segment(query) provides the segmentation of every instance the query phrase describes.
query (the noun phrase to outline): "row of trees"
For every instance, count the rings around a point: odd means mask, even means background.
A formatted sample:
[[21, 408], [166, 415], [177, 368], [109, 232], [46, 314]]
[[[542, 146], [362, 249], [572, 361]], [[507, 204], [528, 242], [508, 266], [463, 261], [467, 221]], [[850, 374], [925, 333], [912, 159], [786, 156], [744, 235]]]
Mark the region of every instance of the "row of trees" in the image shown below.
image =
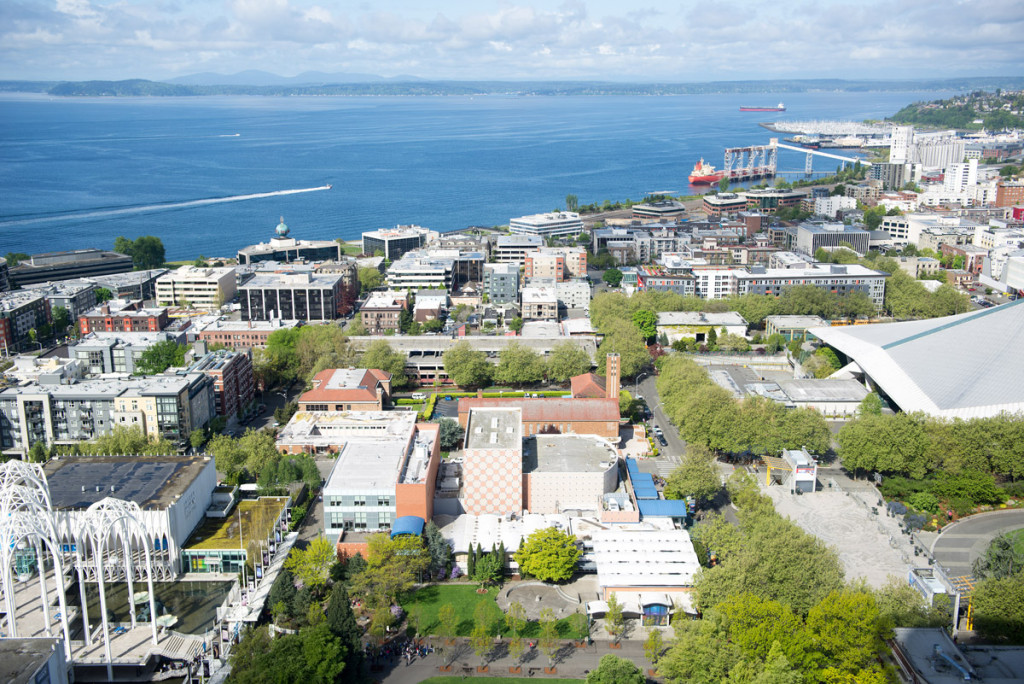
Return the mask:
[[889, 681], [878, 661], [885, 649], [884, 641], [894, 626], [939, 626], [949, 619], [942, 611], [930, 608], [912, 587], [895, 580], [882, 589], [873, 591], [861, 583], [845, 584], [842, 565], [836, 552], [789, 520], [777, 514], [751, 477], [738, 471], [727, 485], [737, 509], [738, 525], [732, 525], [717, 515], [694, 531], [694, 540], [705, 559], [713, 553], [718, 564], [702, 570], [695, 582], [695, 595], [705, 619], [679, 624], [673, 645], [658, 663], [658, 674], [671, 682], [697, 682], [746, 681], [759, 682], [850, 681], [880, 683]]
[[945, 420], [920, 413], [868, 414], [848, 422], [837, 434], [838, 454], [847, 469], [853, 471], [874, 471], [905, 475], [918, 479], [933, 473], [949, 475], [971, 472], [988, 474], [993, 473], [1016, 479], [1024, 476], [1024, 416], [1005, 414], [988, 418]]
[[827, 423], [820, 413], [808, 408], [789, 410], [778, 403], [760, 396], [747, 396], [738, 401], [731, 393], [713, 382], [704, 369], [684, 356], [663, 357], [657, 384], [663, 408], [687, 443], [717, 452], [765, 454], [777, 455], [781, 450], [804, 447], [813, 453], [824, 453], [830, 448], [831, 436]]
[[496, 366], [490, 363], [486, 352], [474, 348], [470, 341], [461, 341], [448, 349], [443, 355], [445, 371], [455, 384], [461, 387], [483, 387], [491, 384], [519, 386], [537, 384], [547, 379], [557, 382], [565, 382], [573, 376], [588, 372], [591, 367], [591, 359], [584, 349], [572, 340], [560, 343], [553, 348], [547, 360], [542, 355], [528, 347], [517, 342], [511, 343], [499, 353], [499, 362]]

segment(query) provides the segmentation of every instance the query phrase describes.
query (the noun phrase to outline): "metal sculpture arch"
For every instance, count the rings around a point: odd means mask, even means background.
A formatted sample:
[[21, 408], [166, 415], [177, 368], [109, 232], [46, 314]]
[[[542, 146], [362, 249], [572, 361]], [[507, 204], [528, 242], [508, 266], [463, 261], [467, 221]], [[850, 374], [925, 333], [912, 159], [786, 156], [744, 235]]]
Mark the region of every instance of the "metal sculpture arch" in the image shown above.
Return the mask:
[[110, 645], [110, 628], [107, 608], [105, 584], [108, 579], [117, 580], [122, 572], [128, 588], [128, 605], [132, 628], [137, 626], [134, 585], [137, 551], [141, 551], [148, 591], [149, 612], [153, 644], [158, 643], [152, 557], [150, 551], [150, 534], [142, 521], [142, 512], [137, 503], [108, 497], [90, 505], [75, 530], [75, 553], [81, 597], [83, 627], [87, 636], [86, 643], [91, 645], [84, 587], [89, 578], [98, 582], [103, 640], [108, 667], [112, 660]]
[[109, 621], [106, 604], [105, 582], [123, 577], [127, 584], [132, 628], [137, 626], [134, 584], [137, 575], [147, 581], [149, 612], [153, 644], [158, 642], [151, 547], [154, 537], [145, 526], [141, 508], [134, 502], [109, 497], [95, 503], [72, 520], [71, 516], [55, 516], [45, 471], [39, 465], [13, 460], [0, 464], [0, 583], [7, 612], [7, 632], [12, 638], [18, 635], [16, 598], [14, 591], [17, 559], [25, 559], [27, 548], [35, 551], [46, 634], [51, 635], [52, 625], [46, 581], [46, 554], [52, 562], [66, 657], [73, 662], [67, 607], [65, 603], [67, 562], [73, 556], [79, 582], [82, 623], [87, 648], [92, 644], [84, 582], [92, 580], [98, 581], [104, 645], [109, 677], [112, 660]]
[[18, 637], [17, 602], [14, 587], [16, 563], [30, 547], [35, 551], [36, 568], [38, 572], [45, 633], [52, 637], [52, 625], [46, 579], [45, 551], [53, 563], [55, 588], [57, 595], [66, 658], [71, 659], [71, 644], [65, 599], [64, 564], [45, 474], [40, 466], [13, 460], [0, 464], [0, 578], [7, 615], [7, 630], [11, 637]]

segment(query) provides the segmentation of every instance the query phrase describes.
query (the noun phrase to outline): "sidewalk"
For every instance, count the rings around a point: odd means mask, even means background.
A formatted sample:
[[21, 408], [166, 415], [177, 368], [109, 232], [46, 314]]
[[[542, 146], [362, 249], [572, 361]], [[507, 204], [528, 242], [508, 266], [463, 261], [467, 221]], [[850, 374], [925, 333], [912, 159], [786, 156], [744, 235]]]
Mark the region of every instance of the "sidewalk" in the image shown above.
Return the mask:
[[[455, 648], [458, 654], [450, 672], [441, 673], [439, 668], [446, 661], [440, 650], [422, 660], [418, 659], [407, 665], [404, 660], [397, 660], [383, 671], [370, 673], [371, 680], [391, 684], [417, 684], [430, 677], [444, 675], [454, 676], [505, 677], [517, 677], [541, 679], [565, 678], [584, 679], [587, 672], [596, 668], [601, 657], [609, 653], [632, 661], [646, 673], [650, 666], [644, 654], [642, 642], [637, 640], [622, 641], [620, 649], [613, 649], [608, 641], [597, 641], [584, 648], [577, 648], [572, 641], [560, 641], [561, 646], [555, 660], [557, 669], [557, 674], [546, 675], [543, 670], [548, 664], [548, 660], [538, 647], [531, 650], [527, 647], [522, 656], [522, 673], [517, 675], [509, 673], [508, 667], [513, 664], [513, 659], [507, 655], [507, 640], [493, 649], [492, 654], [499, 656], [488, 663], [490, 669], [488, 673], [476, 673], [476, 666], [481, 665], [481, 660], [473, 651], [467, 639], [459, 638], [454, 646], [441, 647], [446, 650]], [[443, 641], [435, 638], [435, 647]], [[665, 634], [667, 641], [671, 635]]]

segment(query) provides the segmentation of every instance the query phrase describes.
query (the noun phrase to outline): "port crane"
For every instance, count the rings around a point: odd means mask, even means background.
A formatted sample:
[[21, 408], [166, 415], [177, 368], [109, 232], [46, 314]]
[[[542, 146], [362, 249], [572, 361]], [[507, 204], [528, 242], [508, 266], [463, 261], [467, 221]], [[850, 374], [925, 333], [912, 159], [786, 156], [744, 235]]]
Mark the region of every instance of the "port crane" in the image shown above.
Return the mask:
[[816, 156], [839, 160], [845, 164], [858, 162], [867, 167], [872, 163], [854, 157], [844, 156], [818, 150], [795, 146], [779, 142], [778, 138], [770, 138], [769, 144], [729, 148], [725, 148], [723, 169], [726, 177], [732, 180], [747, 180], [765, 177], [774, 177], [777, 173], [777, 150], [782, 149], [805, 153], [805, 174], [811, 175], [813, 166], [813, 157]]

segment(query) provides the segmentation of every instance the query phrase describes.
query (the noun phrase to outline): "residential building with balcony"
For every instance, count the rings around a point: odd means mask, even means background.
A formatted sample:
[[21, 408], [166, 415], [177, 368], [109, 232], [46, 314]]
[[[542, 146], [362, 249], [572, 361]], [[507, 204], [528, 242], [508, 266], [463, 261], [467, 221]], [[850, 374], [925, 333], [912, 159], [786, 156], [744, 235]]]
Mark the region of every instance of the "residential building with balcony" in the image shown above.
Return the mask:
[[408, 292], [390, 291], [372, 292], [360, 309], [361, 320], [369, 335], [383, 335], [387, 331], [396, 331], [400, 330], [401, 311], [408, 309]]
[[5, 356], [34, 346], [30, 332], [50, 323], [51, 313], [49, 303], [42, 294], [31, 290], [16, 291], [0, 293], [0, 349]]

